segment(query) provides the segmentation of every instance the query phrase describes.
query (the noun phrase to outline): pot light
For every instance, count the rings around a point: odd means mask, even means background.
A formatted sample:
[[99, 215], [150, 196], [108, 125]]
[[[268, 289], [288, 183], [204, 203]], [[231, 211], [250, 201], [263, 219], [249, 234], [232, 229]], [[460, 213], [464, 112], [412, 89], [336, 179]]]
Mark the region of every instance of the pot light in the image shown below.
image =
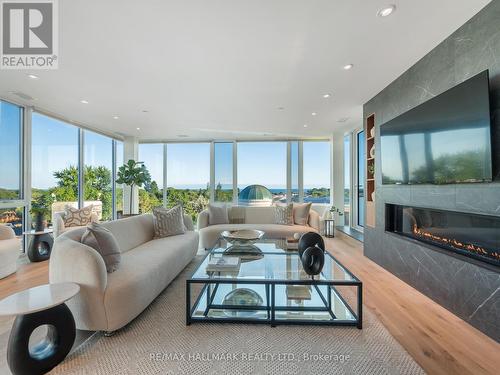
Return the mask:
[[81, 100], [79, 101], [83, 104], [88, 104], [90, 103], [86, 100]]
[[353, 68], [355, 66], [352, 64], [348, 64], [344, 66], [343, 69], [345, 70], [349, 70]]
[[119, 116], [115, 115], [113, 117], [114, 120], [118, 120], [119, 118]]
[[277, 110], [282, 111], [285, 109], [284, 107], [280, 106], [281, 107], [277, 107]]
[[390, 15], [395, 11], [396, 7], [395, 5], [390, 5], [384, 8], [383, 8], [377, 12], [377, 16], [382, 17], [386, 17]]
[[326, 99], [331, 97], [331, 94], [327, 93], [325, 94], [323, 94], [323, 98], [325, 98]]
[[312, 116], [316, 116], [318, 114], [316, 112], [312, 112], [311, 114]]
[[304, 124], [303, 127], [306, 128], [309, 126], [306, 124]]
[[140, 130], [140, 127], [137, 127], [136, 130]]
[[32, 74], [27, 74], [28, 78], [35, 80], [39, 79], [40, 78], [36, 75]]

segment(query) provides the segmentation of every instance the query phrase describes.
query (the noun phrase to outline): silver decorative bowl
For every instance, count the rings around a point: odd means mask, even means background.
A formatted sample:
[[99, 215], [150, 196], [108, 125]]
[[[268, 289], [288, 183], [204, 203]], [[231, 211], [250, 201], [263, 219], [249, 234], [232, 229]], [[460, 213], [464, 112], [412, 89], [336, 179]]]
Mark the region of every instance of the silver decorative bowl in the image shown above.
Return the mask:
[[223, 231], [221, 234], [222, 237], [235, 248], [242, 247], [252, 247], [253, 244], [258, 241], [264, 236], [265, 232], [258, 230], [235, 230], [231, 231]]

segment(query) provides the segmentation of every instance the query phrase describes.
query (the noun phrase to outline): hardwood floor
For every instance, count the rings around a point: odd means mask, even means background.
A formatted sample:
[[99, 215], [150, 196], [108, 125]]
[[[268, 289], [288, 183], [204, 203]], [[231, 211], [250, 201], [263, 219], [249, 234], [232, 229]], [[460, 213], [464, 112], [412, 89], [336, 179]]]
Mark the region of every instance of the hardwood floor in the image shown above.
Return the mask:
[[[326, 239], [326, 248], [357, 276], [363, 281], [364, 305], [377, 316], [389, 331], [420, 365], [428, 374], [498, 374], [500, 367], [500, 345], [376, 264], [363, 256], [362, 243], [340, 233], [335, 239]], [[48, 283], [48, 262], [20, 266], [18, 272], [0, 281], [0, 298], [32, 286]], [[0, 333], [5, 333], [10, 327], [10, 321], [4, 321], [0, 326]]]
[[498, 374], [500, 370], [500, 345], [493, 340], [376, 264], [364, 256], [361, 243], [345, 235], [340, 235], [333, 239], [326, 239], [326, 247], [330, 252], [363, 282], [364, 305], [374, 313], [389, 331], [420, 365], [428, 374]]

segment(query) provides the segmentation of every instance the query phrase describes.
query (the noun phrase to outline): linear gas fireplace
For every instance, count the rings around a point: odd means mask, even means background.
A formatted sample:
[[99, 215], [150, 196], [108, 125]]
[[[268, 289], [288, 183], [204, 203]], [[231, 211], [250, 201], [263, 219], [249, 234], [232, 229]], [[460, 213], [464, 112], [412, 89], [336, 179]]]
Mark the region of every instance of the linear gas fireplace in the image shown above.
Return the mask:
[[386, 204], [386, 231], [390, 232], [442, 248], [495, 266], [500, 267], [500, 217], [441, 210], [392, 204]]

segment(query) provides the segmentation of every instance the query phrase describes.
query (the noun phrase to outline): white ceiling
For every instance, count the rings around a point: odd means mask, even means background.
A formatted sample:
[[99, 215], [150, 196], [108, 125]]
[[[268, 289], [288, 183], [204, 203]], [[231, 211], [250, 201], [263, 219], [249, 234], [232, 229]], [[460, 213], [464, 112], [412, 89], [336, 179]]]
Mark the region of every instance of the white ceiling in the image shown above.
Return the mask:
[[[238, 139], [269, 137], [324, 137], [362, 125], [362, 104], [371, 98], [485, 6], [489, 0], [169, 0], [99, 0], [59, 1], [60, 21], [59, 70], [33, 72], [41, 78], [33, 81], [27, 77], [28, 71], [0, 71], [0, 96], [20, 101], [8, 91], [19, 91], [36, 98], [31, 104], [46, 111], [106, 132], [136, 136], [143, 140]], [[398, 10], [388, 18], [376, 17], [377, 11], [390, 3], [396, 4]], [[356, 66], [347, 72], [342, 67], [350, 62]], [[332, 93], [332, 98], [324, 99], [323, 93]], [[89, 105], [80, 104], [81, 99], [89, 100]]]

